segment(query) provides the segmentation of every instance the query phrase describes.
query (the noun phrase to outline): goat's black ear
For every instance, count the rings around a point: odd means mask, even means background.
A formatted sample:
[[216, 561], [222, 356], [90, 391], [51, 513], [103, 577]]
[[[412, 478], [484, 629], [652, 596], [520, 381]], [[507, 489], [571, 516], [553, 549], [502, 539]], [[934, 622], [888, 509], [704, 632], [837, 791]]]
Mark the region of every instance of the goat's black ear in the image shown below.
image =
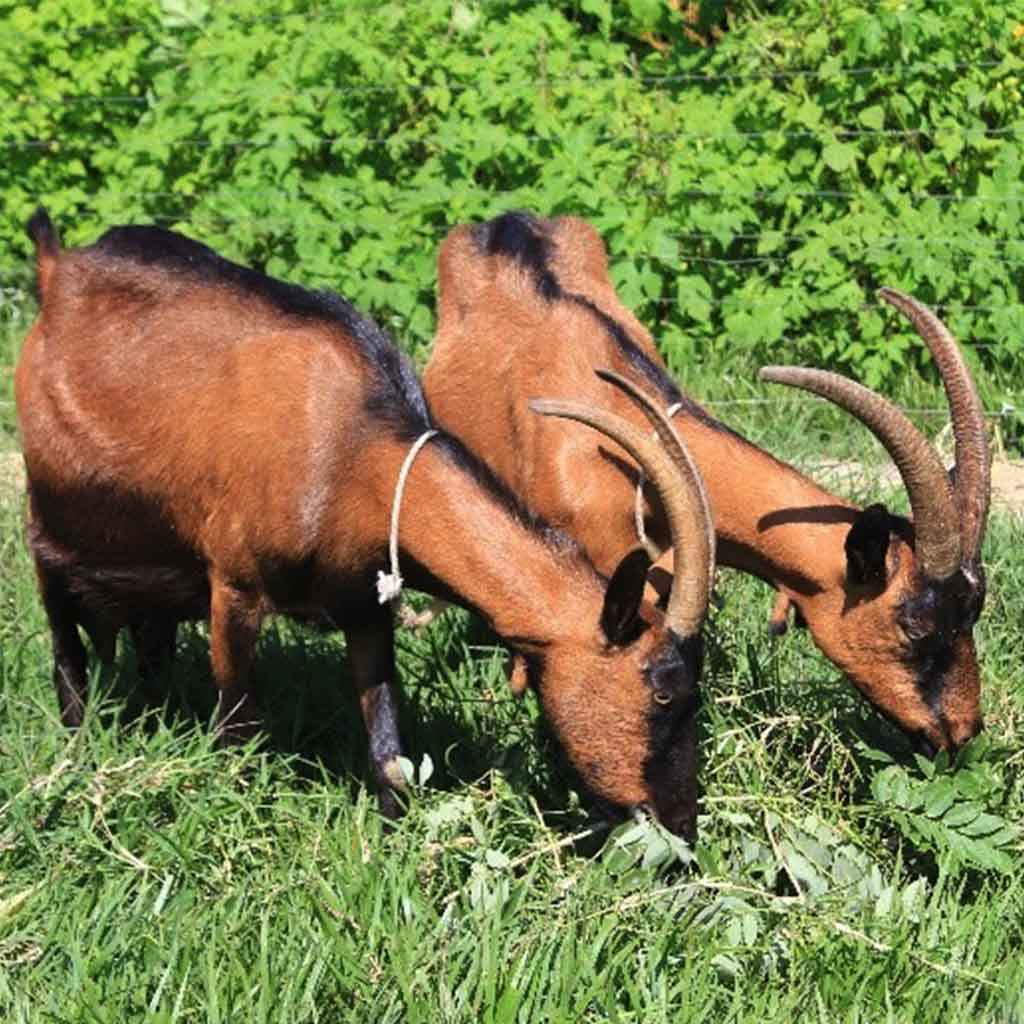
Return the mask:
[[672, 574], [659, 566], [652, 566], [648, 572], [648, 581], [657, 595], [657, 607], [662, 610], [666, 608], [670, 596], [673, 579]]
[[851, 584], [884, 586], [887, 575], [887, 558], [891, 528], [891, 517], [887, 509], [880, 503], [868, 507], [859, 513], [846, 537], [845, 548], [847, 563], [847, 579]]
[[637, 636], [638, 612], [642, 601], [651, 560], [645, 549], [637, 548], [625, 556], [619, 564], [608, 584], [601, 615], [601, 627], [608, 642], [615, 644], [627, 644]]

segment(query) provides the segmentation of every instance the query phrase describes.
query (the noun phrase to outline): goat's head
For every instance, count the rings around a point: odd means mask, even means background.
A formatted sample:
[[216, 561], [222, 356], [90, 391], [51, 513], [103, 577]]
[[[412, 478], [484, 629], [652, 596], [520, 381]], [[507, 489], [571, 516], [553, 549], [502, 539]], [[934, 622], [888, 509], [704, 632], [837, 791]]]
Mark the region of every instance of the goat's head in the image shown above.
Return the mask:
[[714, 528], [701, 478], [673, 427], [654, 402], [624, 378], [602, 371], [600, 375], [629, 394], [646, 414], [660, 443], [627, 421], [604, 410], [568, 401], [534, 400], [529, 405], [537, 413], [580, 421], [608, 436], [637, 461], [660, 494], [666, 510], [677, 571], [664, 611], [643, 600], [650, 560], [642, 549], [626, 554], [608, 583], [599, 622], [593, 623], [594, 634], [574, 643], [555, 642], [533, 655], [540, 699], [574, 765], [593, 794], [624, 809], [647, 806], [668, 829], [691, 838], [696, 832], [696, 717], [703, 648], [701, 632], [714, 571]]
[[[948, 329], [932, 312], [912, 298], [886, 288], [878, 294], [906, 315], [936, 358], [949, 401], [955, 441], [956, 467], [951, 479], [931, 445], [894, 405], [858, 384], [834, 373], [791, 367], [766, 367], [761, 378], [802, 388], [833, 401], [862, 421], [879, 439], [895, 461], [908, 492], [914, 522], [890, 514], [878, 504], [856, 513], [845, 542], [846, 578], [831, 590], [843, 607], [828, 608], [829, 624], [814, 631], [819, 644], [871, 701], [915, 739], [925, 753], [962, 746], [981, 729], [979, 674], [972, 631], [984, 603], [985, 582], [980, 553], [989, 501], [989, 461], [982, 407], [966, 364]], [[813, 599], [800, 608], [809, 622], [819, 611]]]

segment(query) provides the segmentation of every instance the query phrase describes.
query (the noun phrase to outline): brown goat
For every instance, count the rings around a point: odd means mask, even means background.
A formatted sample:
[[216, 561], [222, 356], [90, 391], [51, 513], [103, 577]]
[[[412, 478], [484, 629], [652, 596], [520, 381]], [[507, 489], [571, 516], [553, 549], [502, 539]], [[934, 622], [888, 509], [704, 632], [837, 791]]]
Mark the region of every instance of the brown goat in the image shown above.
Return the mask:
[[[452, 231], [439, 254], [439, 322], [435, 347], [424, 374], [424, 387], [439, 422], [453, 431], [538, 511], [579, 541], [602, 570], [638, 540], [634, 515], [638, 470], [595, 436], [527, 415], [526, 398], [553, 381], [590, 403], [600, 391], [591, 367], [610, 366], [656, 396], [663, 408], [677, 407], [671, 419], [703, 474], [714, 516], [718, 562], [756, 575], [779, 589], [776, 632], [791, 601], [816, 642], [874, 705], [903, 728], [925, 752], [958, 747], [980, 731], [979, 674], [971, 631], [985, 599], [980, 550], [988, 503], [988, 458], [980, 403], [959, 351], [938, 318], [913, 300], [887, 290], [880, 294], [908, 316], [935, 356], [949, 393], [958, 462], [954, 489], [932, 448], [892, 405], [849, 381], [815, 371], [770, 369], [764, 377], [812, 389], [844, 406], [873, 430], [893, 456], [910, 493], [914, 524], [877, 504], [860, 511], [734, 433], [681, 393], [666, 370], [647, 331], [621, 302], [609, 280], [605, 248], [595, 231], [578, 218], [541, 219], [510, 213], [493, 221]], [[646, 488], [642, 511], [647, 533], [664, 548], [664, 519], [655, 495]], [[620, 397], [615, 411], [631, 420], [637, 416]], [[670, 554], [657, 567], [672, 571]]]
[[693, 567], [693, 586], [675, 588], [666, 612], [643, 601], [648, 558], [638, 551], [625, 556], [606, 582], [575, 543], [535, 518], [454, 437], [438, 432], [408, 465], [411, 446], [432, 424], [412, 368], [382, 331], [337, 296], [306, 291], [229, 262], [181, 235], [149, 227], [116, 227], [91, 246], [62, 251], [50, 217], [40, 209], [27, 226], [36, 247], [41, 310], [16, 367], [16, 396], [28, 476], [28, 537], [53, 638], [55, 680], [63, 722], [81, 724], [86, 696], [86, 653], [77, 628], [83, 626], [102, 658], [111, 658], [118, 629], [132, 627], [144, 663], [172, 645], [178, 620], [208, 618], [221, 733], [226, 740], [242, 739], [256, 726], [248, 676], [261, 619], [276, 612], [344, 631], [384, 812], [396, 814], [398, 736], [391, 610], [374, 594], [374, 574], [385, 565], [397, 478], [407, 466], [399, 551], [410, 584], [475, 609], [522, 660], [572, 764], [595, 795], [623, 809], [647, 805], [672, 830], [693, 836], [696, 810], [696, 702], [713, 541], [703, 492], [665, 418], [650, 410], [662, 441], [602, 411], [565, 403], [542, 403], [544, 413], [584, 420], [618, 441], [656, 481], [676, 537], [688, 537], [675, 556]]

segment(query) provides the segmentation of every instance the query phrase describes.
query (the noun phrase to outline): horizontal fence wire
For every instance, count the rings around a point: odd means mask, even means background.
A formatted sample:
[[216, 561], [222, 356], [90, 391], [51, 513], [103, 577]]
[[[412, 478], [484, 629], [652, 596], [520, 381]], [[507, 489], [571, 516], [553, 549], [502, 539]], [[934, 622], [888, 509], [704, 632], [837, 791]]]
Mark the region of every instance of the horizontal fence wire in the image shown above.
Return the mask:
[[[414, 88], [404, 84], [382, 85], [348, 85], [315, 88], [318, 97], [346, 95], [386, 95], [400, 92], [405, 93], [431, 94], [442, 90], [451, 95], [483, 89], [515, 92], [582, 87], [634, 85], [653, 86], [732, 83], [740, 81], [810, 79], [832, 79], [848, 77], [893, 76], [909, 77], [927, 72], [958, 73], [972, 69], [985, 70], [1000, 66], [1004, 61], [985, 61], [942, 63], [934, 61], [903, 65], [882, 65], [824, 69], [774, 70], [716, 73], [691, 72], [665, 75], [650, 75], [631, 73], [624, 68], [614, 75], [555, 75], [472, 83], [442, 80]], [[150, 102], [150, 97], [132, 94], [111, 94], [106, 96], [64, 97], [30, 95], [23, 98], [24, 103], [56, 106], [68, 103], [78, 105], [143, 105]], [[275, 94], [282, 90], [260, 87], [227, 91], [222, 97], [228, 99], [234, 96], [251, 98]]]
[[[201, 29], [203, 18], [199, 17], [191, 21], [167, 18], [148, 21], [124, 22], [114, 25], [99, 25], [60, 33], [66, 43], [81, 39], [94, 38], [98, 36], [121, 36], [146, 32], [151, 33], [158, 32], [162, 35], [175, 32], [185, 33], [206, 34]], [[332, 8], [324, 7], [301, 11], [284, 12], [236, 21], [235, 26], [253, 27], [258, 25], [279, 23], [289, 18], [300, 17], [307, 21], [320, 20], [334, 12]], [[221, 12], [228, 10], [232, 5], [226, 1], [218, 5]], [[27, 33], [22, 32], [20, 36], [24, 37]]]
[[[174, 190], [125, 190], [117, 193], [128, 200], [176, 198], [194, 203], [202, 198], [273, 197], [319, 201], [332, 196], [345, 197], [351, 190], [347, 188], [325, 186], [315, 183], [304, 189], [218, 185], [215, 191], [202, 196], [188, 196]], [[733, 199], [781, 201], [793, 198], [820, 199], [866, 199], [864, 191], [825, 189], [759, 189], [749, 190], [711, 189], [696, 187], [681, 187], [672, 191], [672, 197], [699, 199]], [[970, 195], [909, 190], [891, 191], [882, 190], [870, 196], [879, 203], [901, 199], [956, 204], [985, 203], [1008, 205], [1024, 201], [1024, 191], [984, 195]], [[535, 186], [523, 186], [512, 189], [488, 189], [485, 194], [488, 199], [512, 199], [535, 191]], [[452, 185], [444, 198], [478, 198], [482, 193], [478, 188], [460, 191]], [[665, 197], [667, 188], [637, 188], [630, 196]], [[704, 233], [706, 237], [714, 237], [712, 233]]]
[[[990, 128], [983, 126], [923, 126], [912, 129], [857, 129], [832, 126], [816, 130], [806, 129], [791, 131], [775, 129], [718, 132], [690, 131], [629, 133], [620, 131], [597, 134], [587, 140], [592, 144], [669, 142], [673, 140], [714, 141], [767, 138], [788, 139], [841, 139], [875, 137], [905, 140], [943, 135], [948, 137], [956, 132], [969, 139], [1008, 138], [1024, 135], [1024, 126], [999, 128]], [[444, 132], [431, 135], [403, 135], [400, 131], [383, 137], [347, 136], [316, 136], [304, 144], [329, 145], [347, 143], [365, 148], [404, 144], [446, 146], [451, 144], [455, 132]], [[270, 142], [239, 136], [213, 140], [208, 138], [174, 139], [174, 145], [196, 148], [226, 147], [256, 151], [293, 150], [303, 142], [293, 137], [284, 142]], [[519, 143], [556, 144], [563, 141], [563, 135], [507, 132], [492, 125], [478, 125], [475, 129], [489, 128], [504, 135], [505, 139]], [[6, 139], [0, 145], [9, 149], [42, 149], [67, 146], [65, 141], [57, 139]], [[493, 133], [485, 140], [493, 144], [499, 141]]]

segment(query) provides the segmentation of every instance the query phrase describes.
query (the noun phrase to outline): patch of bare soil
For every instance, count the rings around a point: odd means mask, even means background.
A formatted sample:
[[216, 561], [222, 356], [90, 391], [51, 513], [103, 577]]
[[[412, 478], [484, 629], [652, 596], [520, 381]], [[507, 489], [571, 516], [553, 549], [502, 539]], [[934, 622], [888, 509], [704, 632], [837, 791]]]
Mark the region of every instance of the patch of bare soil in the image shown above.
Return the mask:
[[7, 453], [0, 453], [0, 502], [19, 496], [24, 488], [24, 465], [21, 454], [17, 451]]
[[1024, 462], [1012, 462], [1008, 460], [993, 463], [992, 469], [993, 489], [993, 504], [997, 503], [1019, 516], [1024, 516]]
[[[885, 491], [898, 490], [901, 486], [899, 474], [895, 467], [891, 464], [876, 468], [854, 460], [817, 460], [803, 464], [802, 468], [810, 476], [822, 484], [854, 497], [860, 496], [861, 492], [881, 489]], [[992, 485], [991, 507], [1024, 518], [1024, 462], [998, 458], [993, 461], [991, 469]]]

